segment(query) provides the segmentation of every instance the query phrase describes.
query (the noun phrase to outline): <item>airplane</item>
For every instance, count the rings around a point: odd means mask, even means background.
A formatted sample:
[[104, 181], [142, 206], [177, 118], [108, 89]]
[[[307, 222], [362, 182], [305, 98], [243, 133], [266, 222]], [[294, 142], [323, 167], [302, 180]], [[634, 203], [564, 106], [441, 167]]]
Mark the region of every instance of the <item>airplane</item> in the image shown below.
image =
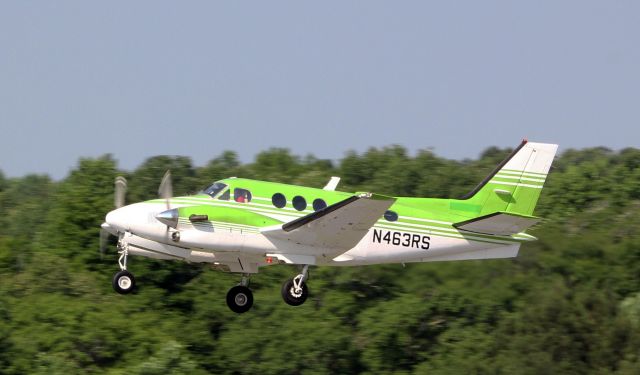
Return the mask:
[[107, 214], [101, 233], [116, 235], [120, 271], [115, 274], [112, 284], [117, 293], [126, 294], [132, 292], [136, 284], [134, 276], [127, 268], [127, 256], [134, 255], [152, 258], [212, 264], [213, 268], [240, 274], [241, 281], [229, 290], [226, 297], [227, 306], [235, 313], [246, 313], [253, 306], [253, 295], [249, 285], [249, 277], [264, 267], [279, 264], [292, 264], [301, 266], [301, 272], [283, 283], [281, 293], [285, 303], [294, 306], [303, 305], [309, 294], [309, 266], [357, 266], [390, 263], [404, 263], [503, 258], [516, 257], [522, 243], [537, 239], [524, 231], [542, 220], [532, 215], [558, 147], [554, 144], [524, 141], [476, 187], [460, 199], [385, 196], [369, 192], [352, 193], [335, 191], [340, 179], [333, 176], [323, 189], [231, 177], [214, 183], [196, 195], [172, 198], [170, 173], [165, 174], [159, 189], [160, 198], [124, 206], [126, 182], [122, 177], [115, 178], [115, 209]]

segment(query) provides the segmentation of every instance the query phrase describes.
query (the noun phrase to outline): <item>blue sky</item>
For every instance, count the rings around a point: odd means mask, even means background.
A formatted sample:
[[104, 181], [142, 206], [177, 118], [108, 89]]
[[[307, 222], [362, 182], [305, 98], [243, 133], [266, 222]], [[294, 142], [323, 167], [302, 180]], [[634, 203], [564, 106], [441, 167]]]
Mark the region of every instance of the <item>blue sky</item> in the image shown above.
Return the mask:
[[41, 172], [62, 179], [80, 158], [112, 153], [123, 169], [133, 169], [150, 156], [165, 154], [190, 156], [199, 166], [228, 149], [236, 151], [245, 163], [268, 147], [285, 147], [300, 155], [313, 154], [319, 158], [340, 159], [347, 150], [365, 151], [369, 146], [403, 145], [412, 152], [430, 147], [440, 156], [456, 159], [473, 158], [489, 146], [513, 147], [522, 139], [559, 143], [562, 149], [604, 146], [615, 149], [640, 146], [640, 1], [486, 1], [428, 2], [424, 1], [228, 2], [165, 2], [161, 1], [107, 2], [64, 1], [48, 2], [4, 1], [0, 5], [0, 169], [9, 177]]

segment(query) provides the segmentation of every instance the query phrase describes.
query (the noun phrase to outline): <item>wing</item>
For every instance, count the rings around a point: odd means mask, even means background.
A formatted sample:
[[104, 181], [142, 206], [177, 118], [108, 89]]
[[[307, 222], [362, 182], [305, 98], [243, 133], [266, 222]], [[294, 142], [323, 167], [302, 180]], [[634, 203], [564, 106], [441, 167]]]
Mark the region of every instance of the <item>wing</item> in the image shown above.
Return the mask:
[[491, 214], [453, 224], [456, 228], [471, 232], [494, 235], [512, 235], [523, 231], [539, 222], [541, 218], [505, 212], [496, 212]]
[[353, 196], [315, 212], [279, 226], [266, 228], [260, 232], [273, 242], [285, 241], [289, 243], [325, 249], [334, 249], [336, 253], [341, 253], [352, 248], [365, 236], [368, 231], [382, 216], [389, 207], [395, 202], [395, 198], [369, 193], [362, 193]]

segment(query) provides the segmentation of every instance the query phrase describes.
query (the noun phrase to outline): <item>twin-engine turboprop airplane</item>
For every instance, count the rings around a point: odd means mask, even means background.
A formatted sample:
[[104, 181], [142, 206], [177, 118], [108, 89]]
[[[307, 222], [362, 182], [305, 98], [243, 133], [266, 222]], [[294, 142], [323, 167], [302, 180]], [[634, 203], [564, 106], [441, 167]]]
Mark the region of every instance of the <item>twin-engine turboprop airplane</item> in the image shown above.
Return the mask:
[[197, 195], [171, 198], [171, 183], [167, 173], [161, 184], [159, 199], [123, 206], [126, 183], [122, 177], [116, 179], [116, 209], [107, 214], [103, 229], [118, 237], [119, 263], [121, 271], [114, 276], [113, 287], [118, 293], [127, 294], [135, 287], [135, 278], [127, 269], [127, 257], [131, 255], [211, 263], [219, 268], [242, 275], [241, 282], [227, 293], [227, 304], [232, 311], [239, 313], [247, 312], [253, 304], [253, 295], [248, 286], [249, 275], [257, 273], [260, 267], [283, 263], [301, 265], [301, 273], [283, 283], [282, 294], [285, 303], [295, 306], [303, 304], [308, 296], [308, 266], [345, 266], [516, 257], [521, 244], [536, 238], [523, 232], [541, 219], [532, 214], [557, 149], [555, 144], [532, 143], [525, 140], [486, 178], [473, 190], [462, 199], [445, 199], [385, 196], [366, 192], [350, 193], [335, 191], [340, 178], [334, 177], [321, 189], [236, 178], [217, 181]]

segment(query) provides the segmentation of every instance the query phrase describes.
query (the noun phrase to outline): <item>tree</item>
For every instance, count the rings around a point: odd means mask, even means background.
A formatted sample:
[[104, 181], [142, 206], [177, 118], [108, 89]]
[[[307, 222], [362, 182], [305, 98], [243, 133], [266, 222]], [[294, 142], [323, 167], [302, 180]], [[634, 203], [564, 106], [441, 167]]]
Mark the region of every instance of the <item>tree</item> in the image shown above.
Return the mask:
[[240, 175], [240, 164], [236, 153], [232, 151], [224, 151], [221, 155], [208, 162], [206, 166], [197, 170], [198, 179], [203, 184], [230, 177]]
[[158, 188], [166, 171], [170, 170], [172, 179], [173, 193], [174, 196], [182, 196], [196, 193], [203, 187], [197, 179], [195, 171], [189, 158], [181, 156], [157, 156], [148, 159], [132, 173], [127, 177], [128, 181], [128, 191], [127, 198], [128, 202], [137, 202], [151, 199], [158, 198]]
[[0, 169], [0, 193], [6, 188], [7, 182], [3, 172]]
[[99, 246], [99, 234], [100, 226], [107, 212], [113, 209], [113, 201], [114, 181], [116, 174], [115, 162], [109, 154], [96, 159], [81, 159], [78, 168], [73, 170], [69, 176], [58, 187], [53, 197], [52, 206], [47, 216], [47, 224], [42, 237], [38, 243], [42, 251], [50, 251], [68, 258], [76, 260], [83, 264], [96, 262]]
[[277, 182], [287, 183], [291, 182], [293, 178], [304, 170], [298, 157], [291, 154], [288, 149], [280, 148], [272, 148], [268, 150], [260, 153], [256, 157], [254, 162], [248, 166], [248, 171], [252, 178]]

